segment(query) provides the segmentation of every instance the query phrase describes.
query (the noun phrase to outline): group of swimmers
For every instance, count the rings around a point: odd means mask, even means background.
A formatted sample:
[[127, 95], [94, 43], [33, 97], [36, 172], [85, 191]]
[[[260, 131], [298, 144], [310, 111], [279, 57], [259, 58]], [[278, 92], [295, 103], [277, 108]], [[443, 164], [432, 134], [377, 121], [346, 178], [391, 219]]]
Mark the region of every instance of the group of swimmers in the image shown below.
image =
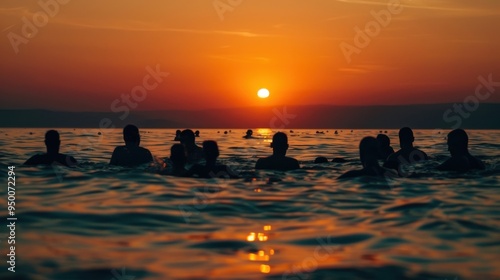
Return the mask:
[[[364, 137], [359, 144], [359, 152], [362, 169], [349, 171], [338, 178], [349, 178], [362, 176], [391, 177], [401, 176], [401, 166], [411, 164], [429, 159], [426, 153], [412, 146], [415, 140], [412, 129], [405, 127], [399, 130], [400, 150], [396, 152], [390, 145], [390, 138], [384, 134], [380, 134], [376, 137]], [[182, 131], [178, 130], [175, 139], [181, 142], [171, 146], [170, 157], [161, 162], [159, 173], [173, 176], [186, 177], [213, 178], [213, 177], [236, 178], [239, 177], [230, 167], [216, 163], [219, 156], [219, 149], [216, 141], [208, 140], [203, 142], [202, 148], [196, 145], [195, 140], [199, 133], [194, 133], [190, 128]], [[149, 150], [140, 146], [141, 139], [139, 129], [133, 125], [127, 125], [123, 130], [123, 139], [126, 145], [115, 147], [109, 165], [130, 167], [156, 162]], [[468, 135], [463, 129], [455, 129], [448, 134], [447, 141], [450, 158], [436, 168], [439, 170], [464, 172], [473, 169], [485, 169], [484, 163], [470, 154], [468, 150]], [[278, 131], [273, 136], [270, 146], [273, 150], [273, 155], [258, 159], [254, 169], [280, 170], [284, 171], [300, 169], [300, 164], [296, 159], [285, 156], [289, 147], [287, 134]], [[37, 165], [42, 164], [49, 165], [55, 163], [70, 167], [76, 166], [78, 161], [73, 157], [59, 153], [60, 143], [59, 132], [50, 129], [45, 135], [45, 142], [47, 153], [33, 156], [25, 162], [25, 165]], [[248, 130], [244, 138], [248, 139], [252, 138], [252, 131]], [[329, 161], [325, 158], [317, 158], [315, 162], [322, 162]], [[204, 159], [205, 163], [201, 164]]]

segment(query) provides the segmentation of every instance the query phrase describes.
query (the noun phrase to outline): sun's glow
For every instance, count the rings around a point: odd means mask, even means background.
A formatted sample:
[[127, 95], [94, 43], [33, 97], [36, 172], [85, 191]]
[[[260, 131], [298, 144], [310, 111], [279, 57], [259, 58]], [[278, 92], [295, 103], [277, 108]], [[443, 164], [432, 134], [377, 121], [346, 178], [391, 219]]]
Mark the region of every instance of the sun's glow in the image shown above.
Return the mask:
[[270, 94], [269, 90], [265, 89], [267, 88], [263, 88], [259, 90], [257, 94], [259, 96], [257, 97], [264, 98], [268, 98]]

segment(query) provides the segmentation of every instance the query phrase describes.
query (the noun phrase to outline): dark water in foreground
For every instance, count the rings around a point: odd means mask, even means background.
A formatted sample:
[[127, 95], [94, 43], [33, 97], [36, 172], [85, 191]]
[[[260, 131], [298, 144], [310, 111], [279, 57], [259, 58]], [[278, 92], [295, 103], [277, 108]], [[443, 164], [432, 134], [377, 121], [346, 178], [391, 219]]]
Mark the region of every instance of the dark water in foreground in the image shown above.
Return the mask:
[[[304, 169], [292, 172], [254, 172], [253, 167], [257, 158], [269, 154], [270, 130], [255, 130], [263, 139], [243, 140], [244, 130], [234, 130], [226, 136], [222, 130], [201, 130], [200, 142], [209, 139], [217, 140], [221, 149], [221, 160], [240, 172], [243, 178], [238, 180], [177, 178], [162, 176], [137, 169], [111, 168], [107, 166], [113, 147], [121, 142], [120, 130], [103, 131], [103, 136], [97, 135], [97, 130], [61, 129], [62, 151], [74, 155], [82, 164], [76, 169], [20, 166], [30, 155], [44, 151], [43, 142], [44, 129], [0, 129], [0, 158], [3, 181], [7, 181], [7, 165], [16, 165], [16, 214], [18, 218], [16, 230], [16, 274], [7, 271], [7, 209], [6, 187], [1, 191], [0, 226], [0, 279], [116, 279], [378, 279], [500, 279], [500, 143], [500, 131], [469, 131], [472, 151], [487, 163], [487, 170], [463, 175], [437, 172], [432, 168], [447, 157], [444, 135], [431, 130], [416, 131], [417, 145], [434, 158], [415, 167], [413, 176], [389, 181], [371, 181], [364, 179], [340, 182], [336, 178], [342, 173], [359, 165], [356, 145], [363, 136], [376, 135], [378, 131], [344, 131], [335, 136], [332, 130], [323, 135], [316, 135], [314, 130], [296, 130], [290, 136], [290, 155], [298, 159]], [[168, 156], [173, 137], [173, 130], [142, 130], [142, 144], [158, 156]], [[344, 157], [350, 162], [318, 165], [313, 163], [315, 156]], [[397, 130], [388, 133], [397, 149]]]

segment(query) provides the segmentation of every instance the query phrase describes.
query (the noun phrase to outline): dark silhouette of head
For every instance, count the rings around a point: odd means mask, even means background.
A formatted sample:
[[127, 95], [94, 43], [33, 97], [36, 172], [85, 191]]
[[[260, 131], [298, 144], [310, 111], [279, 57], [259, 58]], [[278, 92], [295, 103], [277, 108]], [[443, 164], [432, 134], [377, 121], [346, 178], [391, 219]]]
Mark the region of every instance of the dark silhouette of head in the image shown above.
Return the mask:
[[197, 129], [194, 134], [195, 134], [195, 137], [199, 137], [200, 133], [199, 129], [198, 131]]
[[317, 157], [314, 162], [314, 163], [318, 164], [323, 163], [327, 163], [328, 161], [329, 160], [325, 157]]
[[181, 132], [181, 130], [176, 130], [176, 136], [180, 136]]
[[182, 131], [180, 135], [180, 143], [186, 146], [191, 146], [195, 145], [195, 136], [194, 132], [190, 129], [186, 129]]
[[248, 137], [252, 136], [253, 132], [251, 129], [248, 129], [246, 133], [247, 138]]
[[413, 145], [414, 139], [414, 135], [412, 129], [408, 127], [402, 127], [399, 132], [399, 136], [401, 148], [408, 147], [412, 147]]
[[203, 151], [207, 162], [212, 162], [216, 161], [219, 156], [219, 149], [216, 141], [210, 140], [208, 140], [203, 142]]
[[289, 146], [288, 143], [288, 139], [286, 134], [282, 132], [278, 132], [274, 134], [271, 146], [273, 149], [273, 154], [276, 155], [281, 156], [285, 156], [287, 150]]
[[46, 132], [45, 137], [45, 142], [44, 140], [47, 149], [47, 153], [50, 154], [57, 154], [59, 153], [60, 143], [60, 138], [59, 133], [55, 130], [50, 130]]
[[123, 130], [123, 138], [127, 146], [131, 145], [134, 146], [139, 146], [140, 142], [140, 138], [139, 129], [134, 125], [128, 124], [130, 125], [125, 126]]
[[377, 162], [378, 154], [378, 142], [376, 138], [372, 137], [364, 137], [360, 142], [359, 147], [360, 159], [364, 167], [366, 167], [372, 162]]
[[181, 144], [173, 144], [171, 148], [171, 153], [170, 158], [174, 165], [174, 166], [179, 167], [184, 167], [187, 161], [187, 159], [184, 146]]
[[468, 136], [466, 132], [462, 129], [455, 129], [449, 133], [447, 139], [448, 149], [450, 152], [451, 156], [458, 155], [463, 155], [468, 153]]
[[389, 147], [390, 145], [390, 139], [387, 135], [383, 134], [378, 134], [376, 140], [377, 138], [378, 143], [380, 148]]

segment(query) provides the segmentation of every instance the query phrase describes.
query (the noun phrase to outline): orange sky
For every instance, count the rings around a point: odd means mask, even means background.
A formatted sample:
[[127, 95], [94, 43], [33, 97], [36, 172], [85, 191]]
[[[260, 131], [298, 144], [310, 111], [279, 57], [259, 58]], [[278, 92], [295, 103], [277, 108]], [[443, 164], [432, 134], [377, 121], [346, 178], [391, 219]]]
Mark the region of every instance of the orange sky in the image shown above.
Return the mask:
[[[1, 54], [0, 109], [48, 109], [86, 111], [109, 111], [113, 101], [131, 93], [132, 89], [143, 84], [147, 66], [170, 73], [137, 104], [136, 110], [163, 109], [190, 109], [309, 104], [365, 105], [461, 102], [477, 88], [479, 75], [487, 77], [491, 72], [494, 81], [500, 81], [500, 37], [497, 30], [500, 25], [500, 0], [403, 0], [399, 13], [391, 13], [388, 4], [392, 0], [317, 0], [313, 1], [277, 0], [150, 0], [146, 1], [128, 0], [41, 0], [51, 4], [47, 23], [43, 25], [45, 11], [36, 1], [18, 0], [2, 0], [0, 4]], [[374, 20], [373, 12], [391, 14], [391, 18], [365, 46], [358, 48], [359, 52], [351, 55], [349, 63], [341, 48], [341, 43], [355, 46], [356, 26], [364, 31], [366, 25]], [[256, 93], [261, 86], [271, 90], [271, 97], [264, 100], [257, 98]], [[26, 26], [25, 19], [31, 23], [35, 18], [41, 26], [36, 33]], [[485, 102], [500, 102], [500, 94], [494, 94]], [[233, 3], [234, 7], [224, 11], [220, 3]], [[214, 2], [222, 10], [217, 11]]]

